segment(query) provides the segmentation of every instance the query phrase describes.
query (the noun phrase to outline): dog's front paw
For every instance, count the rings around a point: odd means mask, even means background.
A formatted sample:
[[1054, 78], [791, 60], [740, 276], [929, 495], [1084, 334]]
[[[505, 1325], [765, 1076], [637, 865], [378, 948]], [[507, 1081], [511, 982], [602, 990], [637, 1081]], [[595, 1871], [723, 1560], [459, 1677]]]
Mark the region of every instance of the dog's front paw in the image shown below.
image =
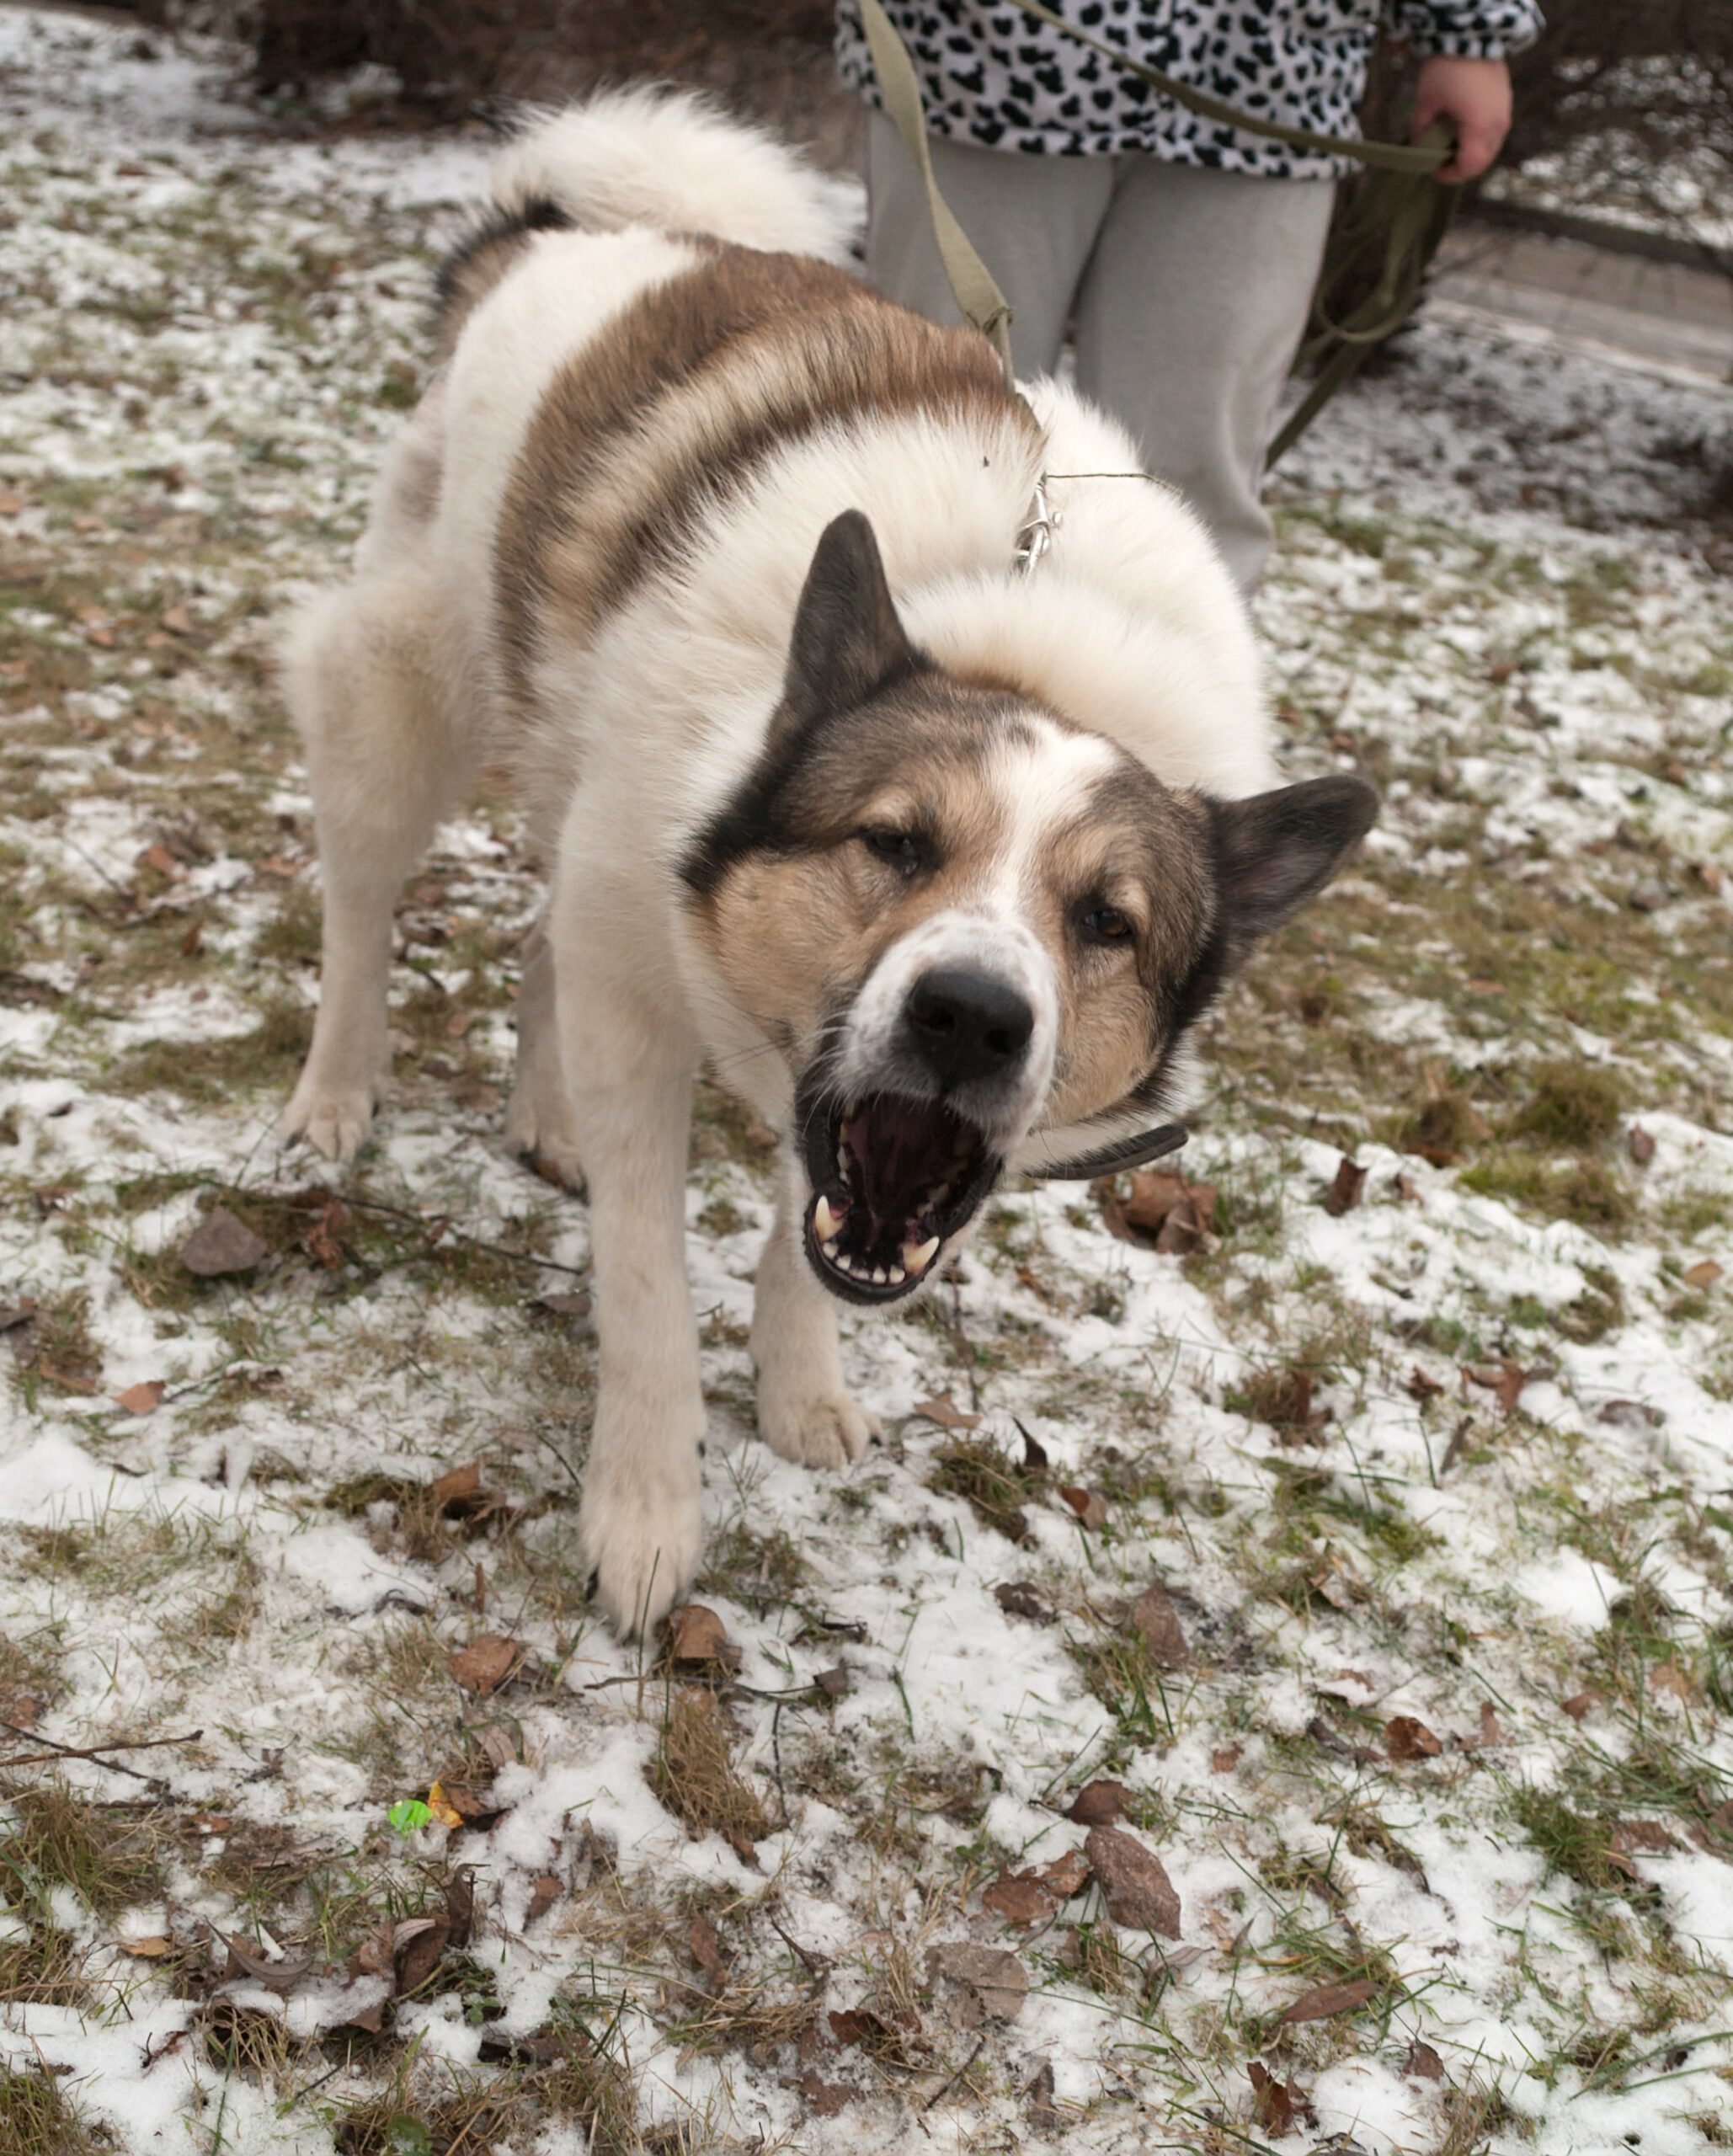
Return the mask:
[[649, 1634], [675, 1602], [697, 1571], [702, 1551], [701, 1511], [696, 1494], [671, 1497], [666, 1492], [591, 1490], [585, 1492], [579, 1516], [579, 1539], [586, 1563], [595, 1577], [591, 1597], [620, 1637]]
[[761, 1438], [780, 1457], [814, 1468], [840, 1468], [860, 1458], [871, 1438], [881, 1433], [879, 1422], [841, 1390], [804, 1394], [768, 1384], [760, 1379], [757, 1418]]
[[366, 1085], [331, 1085], [317, 1081], [309, 1069], [301, 1078], [276, 1128], [280, 1145], [303, 1138], [324, 1157], [344, 1164], [352, 1161], [370, 1133], [376, 1097], [374, 1088]]

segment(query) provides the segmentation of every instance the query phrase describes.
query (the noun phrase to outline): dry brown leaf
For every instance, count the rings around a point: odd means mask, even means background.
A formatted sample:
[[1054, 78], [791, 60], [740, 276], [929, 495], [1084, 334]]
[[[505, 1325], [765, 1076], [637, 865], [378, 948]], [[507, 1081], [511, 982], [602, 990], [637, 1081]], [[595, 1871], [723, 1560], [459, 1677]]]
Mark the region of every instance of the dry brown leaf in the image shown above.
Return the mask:
[[463, 1039], [476, 1022], [478, 1014], [472, 1011], [461, 1011], [453, 1014], [446, 1022], [445, 1027], [445, 1037], [455, 1041]]
[[1046, 1624], [1053, 1622], [1052, 1614], [1033, 1587], [1023, 1582], [1008, 1582], [995, 1587], [992, 1591], [995, 1600], [1004, 1612], [1034, 1623]]
[[454, 1652], [447, 1659], [451, 1674], [461, 1688], [483, 1695], [491, 1692], [505, 1681], [525, 1652], [519, 1642], [504, 1636], [483, 1635], [464, 1649]]
[[1714, 1259], [1704, 1259], [1687, 1268], [1682, 1276], [1684, 1285], [1695, 1289], [1708, 1288], [1722, 1277], [1723, 1267]]
[[1650, 1672], [1650, 1685], [1652, 1691], [1666, 1694], [1688, 1703], [1695, 1696], [1696, 1688], [1690, 1676], [1675, 1662], [1669, 1662], [1658, 1664]]
[[1083, 1851], [1074, 1849], [1065, 1853], [1041, 1868], [1038, 1875], [1045, 1885], [1062, 1900], [1069, 1898], [1082, 1890], [1090, 1876], [1090, 1867]]
[[1412, 1368], [1405, 1388], [1409, 1396], [1420, 1403], [1439, 1396], [1446, 1390], [1442, 1384], [1432, 1377], [1416, 1364]]
[[1446, 2078], [1442, 2061], [1433, 2047], [1416, 2037], [1410, 2044], [1405, 2070], [1410, 2076], [1441, 2083]]
[[344, 1252], [336, 1235], [345, 1218], [340, 1201], [333, 1196], [327, 1198], [317, 1218], [302, 1238], [304, 1249], [326, 1270], [335, 1270], [343, 1262]]
[[1015, 1925], [1026, 1927], [1046, 1922], [1056, 1913], [1059, 1900], [1039, 1874], [1032, 1869], [1014, 1871], [1005, 1866], [982, 1895], [983, 1905]]
[[136, 859], [136, 865], [148, 867], [172, 881], [183, 880], [186, 873], [185, 867], [163, 843], [155, 842], [139, 854]]
[[395, 1988], [400, 1995], [408, 1996], [419, 1990], [435, 1973], [450, 1938], [451, 1928], [450, 1919], [444, 1915], [407, 1919], [393, 1927], [392, 1946], [395, 1967]]
[[1112, 1824], [1127, 1815], [1132, 1801], [1132, 1793], [1122, 1782], [1104, 1779], [1092, 1781], [1080, 1790], [1065, 1814], [1068, 1818], [1086, 1827]]
[[1502, 1412], [1507, 1416], [1515, 1412], [1528, 1374], [1515, 1362], [1506, 1357], [1497, 1366], [1484, 1367], [1462, 1366], [1464, 1398], [1469, 1384], [1494, 1391]]
[[1089, 1831], [1085, 1851], [1101, 1885], [1110, 1917], [1117, 1923], [1177, 1940], [1181, 1935], [1181, 1903], [1161, 1863], [1130, 1835], [1112, 1826], [1099, 1826]]
[[1105, 1500], [1099, 1492], [1076, 1486], [1067, 1486], [1060, 1488], [1058, 1494], [1071, 1510], [1085, 1529], [1096, 1532], [1105, 1524], [1107, 1516], [1107, 1508]]
[[218, 1206], [209, 1212], [181, 1246], [179, 1258], [183, 1267], [200, 1278], [216, 1278], [250, 1271], [269, 1255], [269, 1246], [227, 1209]]
[[1027, 1996], [1029, 1981], [1026, 1970], [1014, 1952], [965, 1942], [951, 1942], [932, 1949], [928, 1959], [930, 1971], [969, 1988], [988, 2017], [1009, 2022], [1017, 2017]]
[[1175, 1607], [1165, 1587], [1157, 1581], [1146, 1588], [1131, 1609], [1130, 1621], [1150, 1659], [1160, 1667], [1172, 1668], [1183, 1665], [1189, 1658], [1189, 1648]]
[[719, 1940], [712, 1926], [701, 1918], [695, 1917], [688, 1926], [687, 1944], [694, 1960], [706, 1976], [719, 1988], [727, 1981], [728, 1969], [721, 1952]]
[[936, 1397], [915, 1402], [910, 1414], [924, 1417], [951, 1432], [971, 1430], [979, 1426], [981, 1417], [957, 1408], [948, 1392]]
[[1653, 1161], [1656, 1149], [1656, 1141], [1653, 1134], [1641, 1125], [1633, 1123], [1627, 1132], [1627, 1144], [1629, 1157], [1638, 1166], [1646, 1166]]
[[1383, 1732], [1389, 1757], [1393, 1761], [1410, 1762], [1437, 1757], [1442, 1751], [1442, 1741], [1423, 1723], [1413, 1716], [1399, 1716], [1389, 1720]]
[[1264, 2130], [1281, 2138], [1302, 2126], [1316, 2122], [1309, 2100], [1293, 2079], [1283, 2084], [1259, 2062], [1250, 2062], [1247, 2069], [1254, 2093], [1254, 2106], [1259, 2122]]
[[1574, 1720], [1579, 1721], [1594, 1707], [1600, 1704], [1600, 1695], [1590, 1689], [1572, 1696], [1561, 1703], [1561, 1710]]
[[1324, 1200], [1325, 1209], [1333, 1216], [1339, 1217], [1359, 1206], [1368, 1171], [1346, 1155], [1341, 1156], [1331, 1186]]
[[163, 1380], [142, 1380], [129, 1387], [115, 1397], [115, 1405], [128, 1413], [142, 1416], [151, 1413], [161, 1404], [166, 1389]]
[[667, 1621], [672, 1659], [678, 1664], [702, 1666], [729, 1673], [739, 1668], [743, 1650], [728, 1637], [724, 1624], [716, 1612], [703, 1604], [682, 1604], [669, 1613]]
[[1617, 1823], [1613, 1829], [1610, 1840], [1613, 1851], [1623, 1854], [1635, 1852], [1665, 1854], [1675, 1847], [1674, 1838], [1661, 1822], [1646, 1819], [1634, 1819]]
[[1482, 1702], [1479, 1710], [1479, 1733], [1473, 1740], [1463, 1740], [1483, 1746], [1501, 1745], [1509, 1742], [1509, 1739], [1490, 1702]]
[[429, 1487], [429, 1494], [438, 1512], [447, 1516], [465, 1517], [480, 1509], [484, 1502], [481, 1487], [481, 1469], [478, 1461], [459, 1466], [436, 1478]]
[[1243, 1748], [1236, 1743], [1230, 1746], [1213, 1750], [1211, 1755], [1211, 1771], [1219, 1774], [1229, 1773], [1237, 1766], [1243, 1755]]
[[525, 1919], [525, 1929], [528, 1928], [547, 1913], [562, 1897], [564, 1890], [561, 1880], [554, 1875], [546, 1874], [536, 1877], [531, 1883], [531, 1895]]
[[163, 627], [174, 635], [185, 636], [193, 633], [194, 624], [188, 610], [184, 605], [176, 604], [165, 609], [160, 618]]
[[807, 2110], [813, 2116], [825, 2117], [835, 2116], [851, 2100], [856, 2093], [845, 2085], [827, 2082], [813, 2069], [803, 2072], [797, 2085]]
[[1281, 2018], [1282, 2023], [1289, 2025], [1323, 2020], [1359, 2009], [1371, 1999], [1378, 1988], [1373, 1980], [1364, 1979], [1346, 1983], [1317, 1985], [1305, 1992], [1286, 2009]]
[[117, 1942], [120, 1951], [134, 1958], [155, 1959], [167, 1956], [172, 1950], [172, 1943], [166, 1936], [154, 1935], [123, 1940]]
[[18, 494], [10, 492], [0, 494], [0, 516], [12, 518], [22, 514], [26, 506], [24, 499]]

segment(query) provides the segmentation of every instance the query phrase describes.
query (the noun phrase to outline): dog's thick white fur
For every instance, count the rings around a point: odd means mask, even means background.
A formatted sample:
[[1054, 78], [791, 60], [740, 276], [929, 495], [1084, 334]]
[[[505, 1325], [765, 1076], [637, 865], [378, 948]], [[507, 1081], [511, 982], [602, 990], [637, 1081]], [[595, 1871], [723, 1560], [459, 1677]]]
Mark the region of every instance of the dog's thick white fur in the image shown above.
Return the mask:
[[[990, 872], [875, 958], [849, 1012], [850, 1038], [868, 1066], [924, 965], [978, 958], [1029, 1003], [1032, 1035], [1016, 1101], [994, 1123], [996, 1143], [1024, 1166], [1064, 1158], [1079, 1134], [1040, 1127], [1043, 1097], [1070, 1053], [1058, 1039], [1067, 989], [1028, 913], [1042, 851], [1126, 753], [1166, 784], [1231, 802], [1276, 783], [1257, 659], [1244, 611], [1202, 528], [1172, 492], [1140, 478], [1053, 478], [1057, 542], [1032, 575], [1013, 562], [1040, 475], [1134, 473], [1138, 457], [1124, 431], [1056, 382], [1026, 385], [1040, 432], [1005, 414], [909, 410], [845, 417], [770, 445], [701, 503], [675, 551], [646, 568], [578, 631], [547, 615], [515, 686], [509, 682], [499, 536], [510, 491], [535, 486], [531, 445], [556, 392], [649, 296], [716, 258], [715, 242], [843, 261], [848, 237], [831, 188], [774, 142], [680, 96], [610, 95], [531, 126], [499, 159], [494, 202], [503, 218], [551, 202], [570, 227], [511, 231], [512, 259], [464, 318], [450, 357], [390, 454], [351, 582], [303, 607], [285, 639], [286, 690], [307, 745], [324, 879], [325, 959], [315, 1042], [282, 1129], [345, 1161], [365, 1138], [387, 1070], [386, 990], [394, 898], [440, 819], [459, 804], [483, 760], [511, 758], [553, 876], [548, 915], [526, 953], [509, 1137], [589, 1191], [600, 1380], [580, 1524], [602, 1607], [621, 1628], [653, 1623], [694, 1573], [701, 1549], [697, 1445], [706, 1422], [685, 1262], [684, 1181], [691, 1077], [701, 1055], [784, 1134], [781, 1209], [760, 1273], [753, 1335], [762, 1436], [785, 1458], [836, 1468], [857, 1457], [875, 1425], [843, 1385], [833, 1301], [802, 1248], [808, 1201], [796, 1124], [800, 1054], [754, 1006], [749, 952], [720, 964], [680, 879], [696, 837], [749, 781], [791, 682], [790, 634], [820, 539], [845, 511], [865, 513], [906, 634], [948, 675], [1007, 685], [1024, 717], [983, 780], [998, 806]], [[585, 513], [681, 458], [701, 460], [712, 408], [674, 404], [593, 481]], [[1143, 1102], [1086, 1121], [1092, 1139], [1148, 1121]]]

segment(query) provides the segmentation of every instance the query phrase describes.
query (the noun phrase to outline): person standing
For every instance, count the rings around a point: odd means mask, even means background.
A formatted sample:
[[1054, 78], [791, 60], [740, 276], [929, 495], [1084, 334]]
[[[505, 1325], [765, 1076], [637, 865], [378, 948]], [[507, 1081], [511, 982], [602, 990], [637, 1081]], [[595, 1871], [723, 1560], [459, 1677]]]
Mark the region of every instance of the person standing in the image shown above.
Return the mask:
[[[882, 0], [909, 52], [921, 90], [935, 175], [943, 195], [1010, 302], [1012, 357], [1020, 376], [1053, 371], [1069, 323], [1074, 323], [1078, 385], [1139, 440], [1147, 470], [1179, 487], [1202, 515], [1243, 591], [1255, 590], [1271, 548], [1272, 524], [1259, 499], [1263, 461], [1282, 386], [1304, 333], [1340, 178], [1352, 161], [1297, 149], [1195, 116], [1126, 69], [1003, 0]], [[1442, 117], [1456, 126], [1457, 150], [1437, 177], [1457, 184], [1487, 169], [1511, 124], [1508, 54], [1532, 42], [1542, 26], [1536, 0], [1048, 0], [1055, 13], [1127, 55], [1259, 118], [1336, 136], [1353, 136], [1373, 45], [1382, 26], [1421, 55], [1413, 133]], [[839, 0], [836, 56], [840, 78], [869, 103], [867, 277], [885, 296], [942, 322], [959, 319], [930, 231], [925, 194], [914, 163], [882, 108], [856, 0]]]

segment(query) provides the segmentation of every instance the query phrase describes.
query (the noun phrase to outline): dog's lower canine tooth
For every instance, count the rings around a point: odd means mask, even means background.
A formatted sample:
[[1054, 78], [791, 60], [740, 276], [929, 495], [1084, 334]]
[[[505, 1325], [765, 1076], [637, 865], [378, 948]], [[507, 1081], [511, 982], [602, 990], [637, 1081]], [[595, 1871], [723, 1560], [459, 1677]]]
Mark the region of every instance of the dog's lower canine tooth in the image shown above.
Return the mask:
[[901, 1256], [904, 1267], [909, 1276], [918, 1276], [924, 1272], [940, 1247], [941, 1239], [936, 1235], [919, 1245], [906, 1243], [902, 1246]]
[[826, 1198], [822, 1194], [817, 1198], [813, 1215], [814, 1230], [822, 1243], [833, 1242], [839, 1230], [840, 1224]]

